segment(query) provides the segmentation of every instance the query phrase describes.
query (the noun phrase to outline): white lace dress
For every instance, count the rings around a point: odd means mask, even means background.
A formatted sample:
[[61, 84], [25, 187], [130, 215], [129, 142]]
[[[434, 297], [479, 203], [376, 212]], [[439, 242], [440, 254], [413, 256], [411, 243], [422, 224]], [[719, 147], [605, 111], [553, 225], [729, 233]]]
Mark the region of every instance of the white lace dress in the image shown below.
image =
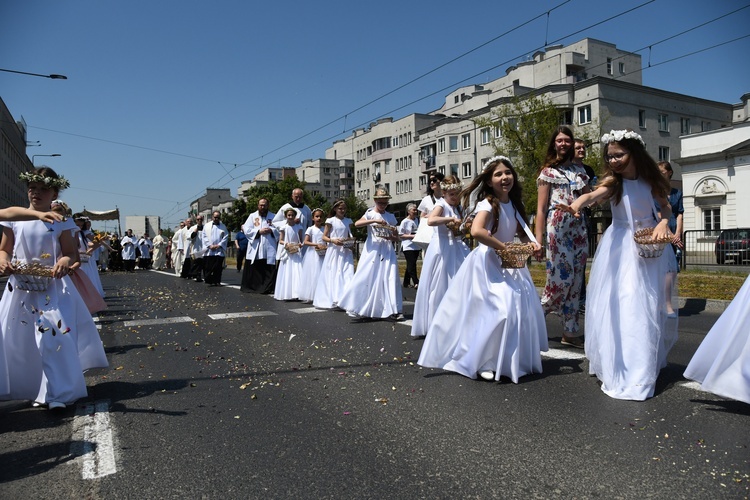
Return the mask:
[[[312, 247], [308, 247], [304, 254], [302, 266], [302, 276], [298, 290], [299, 300], [306, 302], [312, 302], [314, 297], [324, 260], [325, 254], [321, 255]], [[311, 226], [306, 231], [305, 235], [310, 237], [310, 241], [316, 245], [323, 244], [323, 230], [315, 226]]]
[[293, 300], [298, 298], [298, 291], [301, 280], [302, 272], [302, 252], [291, 253], [286, 250], [286, 243], [301, 244], [299, 233], [302, 231], [302, 226], [298, 224], [290, 226], [284, 222], [279, 226], [279, 230], [283, 235], [283, 239], [284, 245], [279, 244], [277, 252], [277, 259], [279, 263], [274, 291], [274, 298], [277, 300]]
[[[353, 278], [354, 274], [354, 266], [352, 249], [330, 243], [328, 247], [315, 291], [313, 302], [315, 308], [332, 309], [337, 307], [344, 289]], [[326, 220], [325, 224], [331, 226], [329, 233], [329, 239], [339, 239], [351, 237], [350, 227], [353, 222], [350, 218], [339, 219], [338, 217], [332, 217]]]

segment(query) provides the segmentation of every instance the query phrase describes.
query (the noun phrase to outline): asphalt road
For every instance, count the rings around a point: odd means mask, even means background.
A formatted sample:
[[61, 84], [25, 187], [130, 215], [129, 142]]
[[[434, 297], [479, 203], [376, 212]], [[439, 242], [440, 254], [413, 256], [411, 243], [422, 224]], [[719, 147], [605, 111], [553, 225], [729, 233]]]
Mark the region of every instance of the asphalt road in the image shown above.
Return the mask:
[[[688, 301], [680, 311], [680, 339], [660, 377], [656, 396], [644, 403], [613, 400], [602, 393], [580, 350], [560, 347], [560, 320], [548, 317], [551, 352], [543, 362], [544, 374], [523, 377], [519, 384], [482, 382], [415, 365], [423, 341], [410, 339], [408, 325], [386, 321], [354, 323], [343, 312], [312, 312], [309, 305], [244, 294], [230, 286], [216, 288], [155, 272], [140, 271], [135, 274], [102, 274], [110, 308], [98, 317], [111, 368], [88, 373], [89, 399], [59, 413], [30, 408], [28, 402], [0, 402], [0, 498], [661, 498], [747, 498], [750, 494], [750, 405], [722, 399], [681, 378], [685, 365], [720, 313], [701, 301]], [[228, 268], [224, 282], [237, 284], [240, 276]], [[405, 290], [405, 301], [413, 300], [414, 291]], [[407, 302], [404, 315], [409, 318], [413, 306]]]

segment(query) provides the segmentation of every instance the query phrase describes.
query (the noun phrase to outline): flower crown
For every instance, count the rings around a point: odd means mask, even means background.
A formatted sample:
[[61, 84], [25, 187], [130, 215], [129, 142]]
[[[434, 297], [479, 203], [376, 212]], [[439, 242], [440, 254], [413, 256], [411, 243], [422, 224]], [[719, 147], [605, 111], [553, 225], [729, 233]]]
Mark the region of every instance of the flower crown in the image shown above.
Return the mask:
[[640, 135], [632, 131], [626, 130], [611, 130], [609, 134], [604, 134], [601, 138], [600, 142], [604, 145], [606, 145], [612, 142], [619, 142], [624, 139], [628, 139], [638, 141], [641, 145], [645, 147], [645, 143]]
[[46, 176], [33, 172], [27, 171], [19, 173], [19, 180], [29, 183], [39, 183], [43, 184], [47, 187], [51, 188], [64, 189], [68, 188], [70, 184], [68, 180], [61, 176], [57, 178]]
[[499, 156], [494, 156], [490, 158], [484, 163], [483, 168], [484, 169], [488, 167], [490, 165], [496, 162], [500, 161], [504, 161], [508, 163], [513, 167], [513, 164], [511, 160], [507, 156], [501, 155], [497, 155]]
[[455, 183], [447, 183], [441, 182], [440, 185], [441, 190], [444, 191], [457, 190], [461, 190], [463, 186], [461, 182]]

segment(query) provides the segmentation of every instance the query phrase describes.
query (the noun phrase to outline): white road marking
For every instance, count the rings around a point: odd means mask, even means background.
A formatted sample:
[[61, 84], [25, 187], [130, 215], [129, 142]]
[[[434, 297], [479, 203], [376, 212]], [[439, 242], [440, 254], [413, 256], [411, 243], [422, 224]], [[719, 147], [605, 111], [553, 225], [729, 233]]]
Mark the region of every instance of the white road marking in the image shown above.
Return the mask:
[[304, 308], [290, 309], [290, 311], [299, 314], [303, 314], [321, 312], [328, 312], [328, 310], [324, 309], [320, 309], [313, 307], [308, 307]]
[[274, 316], [278, 314], [270, 311], [245, 311], [247, 312], [229, 313], [213, 314], [208, 317], [214, 320], [226, 319], [241, 318], [247, 318], [267, 316]]
[[412, 301], [402, 301], [402, 305], [414, 305], [414, 302]]
[[78, 405], [73, 423], [74, 438], [71, 444], [71, 454], [79, 456], [82, 462], [82, 479], [97, 479], [117, 472], [114, 448], [114, 441], [110, 417], [108, 400], [104, 400]]
[[188, 316], [181, 316], [183, 317], [161, 318], [140, 320], [124, 321], [124, 327], [144, 326], [164, 324], [175, 323], [193, 322], [195, 320]]
[[692, 381], [688, 381], [686, 382], [681, 383], [677, 384], [679, 385], [686, 388], [703, 392], [708, 392], [703, 389], [701, 384], [698, 382]]
[[584, 350], [562, 349], [551, 348], [546, 352], [541, 352], [542, 357], [553, 359], [564, 359], [576, 360], [585, 359], [585, 355], [583, 351]]
[[398, 323], [398, 324], [410, 327], [412, 326], [413, 320], [409, 319], [410, 320], [404, 320], [396, 322]]

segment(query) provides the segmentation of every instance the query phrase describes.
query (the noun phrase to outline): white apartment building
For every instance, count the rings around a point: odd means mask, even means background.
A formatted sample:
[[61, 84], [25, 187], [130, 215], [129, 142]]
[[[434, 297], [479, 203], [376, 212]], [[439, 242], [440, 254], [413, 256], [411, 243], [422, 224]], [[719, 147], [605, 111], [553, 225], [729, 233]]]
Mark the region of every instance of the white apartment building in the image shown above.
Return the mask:
[[354, 193], [354, 161], [350, 159], [307, 159], [296, 170], [297, 179], [306, 182], [306, 189], [312, 196], [321, 195], [329, 202], [333, 203], [336, 199], [347, 197]]

